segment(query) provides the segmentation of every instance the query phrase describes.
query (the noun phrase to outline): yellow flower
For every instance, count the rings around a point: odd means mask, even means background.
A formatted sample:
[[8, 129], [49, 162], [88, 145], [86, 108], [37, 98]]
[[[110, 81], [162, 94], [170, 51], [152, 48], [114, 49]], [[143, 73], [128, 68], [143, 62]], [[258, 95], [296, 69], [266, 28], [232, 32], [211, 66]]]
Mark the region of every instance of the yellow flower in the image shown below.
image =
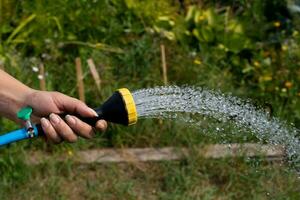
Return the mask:
[[288, 50], [288, 46], [286, 45], [282, 45], [281, 49], [283, 50], [281, 51], [287, 51]]
[[289, 81], [286, 81], [285, 84], [284, 84], [287, 89], [290, 89], [293, 85], [293, 83]]
[[72, 150], [68, 150], [67, 152], [69, 156], [73, 156], [73, 151]]
[[198, 18], [199, 21], [202, 21], [206, 18], [205, 17], [204, 15], [200, 15]]
[[225, 49], [225, 46], [223, 44], [219, 44], [218, 47], [220, 49]]
[[254, 63], [254, 66], [259, 67], [260, 65], [260, 63], [258, 61], [254, 61], [253, 65]]
[[194, 62], [194, 64], [198, 65], [202, 64], [201, 60], [199, 59], [195, 59]]
[[272, 79], [273, 78], [269, 75], [266, 75], [262, 77], [262, 80], [265, 81], [271, 81]]
[[298, 35], [299, 33], [296, 29], [294, 32], [293, 30], [293, 35], [294, 37]]
[[299, 92], [297, 94], [300, 98], [300, 92]]
[[191, 35], [190, 31], [187, 31], [186, 29], [185, 34], [189, 36]]
[[276, 23], [275, 21], [273, 25], [278, 28], [279, 26], [280, 28], [281, 24], [279, 21], [276, 21]]

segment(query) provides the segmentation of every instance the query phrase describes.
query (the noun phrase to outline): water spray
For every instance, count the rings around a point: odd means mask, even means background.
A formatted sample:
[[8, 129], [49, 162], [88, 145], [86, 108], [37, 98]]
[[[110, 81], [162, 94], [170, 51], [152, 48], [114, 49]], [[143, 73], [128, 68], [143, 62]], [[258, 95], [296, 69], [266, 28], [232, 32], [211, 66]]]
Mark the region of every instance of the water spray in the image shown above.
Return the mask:
[[[97, 121], [101, 119], [106, 120], [106, 121], [127, 126], [135, 124], [137, 121], [137, 113], [136, 109], [135, 102], [131, 93], [128, 89], [122, 88], [113, 93], [113, 95], [109, 98], [99, 107], [95, 109], [99, 117], [85, 118], [77, 116], [80, 119], [85, 122], [94, 127]], [[18, 141], [26, 139], [34, 138], [39, 136], [43, 136], [44, 134], [40, 124], [35, 125], [31, 123], [30, 116], [33, 111], [31, 107], [24, 107], [17, 113], [17, 117], [25, 122], [25, 127], [21, 129], [10, 132], [0, 136], [0, 146], [2, 146]], [[63, 117], [67, 114], [59, 115]]]

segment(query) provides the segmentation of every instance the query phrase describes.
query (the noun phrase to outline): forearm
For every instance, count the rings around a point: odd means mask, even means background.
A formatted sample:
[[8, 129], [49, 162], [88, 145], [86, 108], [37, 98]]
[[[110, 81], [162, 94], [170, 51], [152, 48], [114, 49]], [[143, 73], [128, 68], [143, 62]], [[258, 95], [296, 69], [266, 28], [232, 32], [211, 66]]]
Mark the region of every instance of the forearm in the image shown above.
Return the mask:
[[13, 120], [16, 120], [16, 114], [19, 109], [25, 105], [26, 96], [28, 96], [33, 90], [8, 74], [1, 70], [0, 71], [0, 115]]

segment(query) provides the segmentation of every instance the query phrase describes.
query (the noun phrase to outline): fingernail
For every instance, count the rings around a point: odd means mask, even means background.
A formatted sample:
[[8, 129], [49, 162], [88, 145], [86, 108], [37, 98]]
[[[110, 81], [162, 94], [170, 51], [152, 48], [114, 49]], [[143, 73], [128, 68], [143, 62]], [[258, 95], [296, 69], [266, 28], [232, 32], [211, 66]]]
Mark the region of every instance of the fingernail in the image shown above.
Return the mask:
[[76, 121], [75, 120], [72, 116], [68, 115], [67, 114], [65, 118], [68, 123], [68, 124], [73, 125], [75, 125]]
[[105, 122], [104, 120], [99, 120], [97, 124], [97, 127], [101, 129], [103, 132], [105, 128], [106, 127]]
[[90, 108], [89, 107], [91, 114], [92, 114], [97, 117], [98, 117], [98, 114], [97, 113], [94, 109]]
[[61, 121], [60, 120], [57, 115], [52, 113], [50, 116], [50, 121], [55, 124], [57, 124]]
[[47, 128], [49, 125], [49, 123], [47, 119], [46, 118], [42, 118], [41, 121], [42, 128]]

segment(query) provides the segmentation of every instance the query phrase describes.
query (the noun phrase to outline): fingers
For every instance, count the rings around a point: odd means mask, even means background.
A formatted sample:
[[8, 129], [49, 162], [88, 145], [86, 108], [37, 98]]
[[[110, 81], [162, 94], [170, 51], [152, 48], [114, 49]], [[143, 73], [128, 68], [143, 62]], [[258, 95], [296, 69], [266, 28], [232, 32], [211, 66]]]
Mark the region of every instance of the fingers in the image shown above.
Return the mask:
[[79, 100], [65, 95], [60, 93], [55, 93], [55, 100], [56, 104], [59, 108], [67, 113], [74, 113], [78, 114], [83, 117], [96, 117], [97, 115], [97, 114], [93, 109], [89, 108], [86, 104]]
[[55, 114], [51, 114], [50, 117], [50, 121], [44, 118], [41, 121], [42, 127], [44, 131], [47, 138], [51, 141], [55, 143], [58, 143], [62, 141], [62, 139], [67, 141], [69, 142], [73, 142], [77, 141], [77, 136], [73, 131], [59, 116]]
[[71, 127], [73, 131], [77, 133], [78, 135], [85, 138], [90, 139], [95, 135], [95, 133], [92, 127], [89, 125], [83, 122], [75, 116], [67, 115], [65, 119], [66, 119], [67, 124]]
[[[91, 126], [86, 123], [85, 123], [76, 117], [75, 116], [67, 115], [66, 117], [66, 121], [68, 125], [72, 128], [72, 130], [80, 136], [86, 138], [86, 139], [90, 139], [94, 137], [95, 133], [95, 132], [92, 126]], [[99, 120], [96, 124], [95, 128], [100, 131], [103, 132], [106, 130], [107, 126], [107, 125], [106, 121], [102, 120]]]
[[[70, 142], [74, 142], [77, 141], [77, 135], [87, 139], [90, 139], [94, 137], [95, 133], [94, 128], [89, 125], [85, 123], [76, 117], [74, 116], [68, 115], [65, 117], [65, 121], [55, 114], [51, 114], [50, 116], [50, 120], [43, 118], [41, 120], [41, 124], [44, 132], [48, 140], [53, 142], [55, 143], [59, 143], [63, 140]], [[103, 120], [99, 120], [96, 124], [95, 128], [100, 131], [103, 132], [105, 131], [107, 127], [107, 123]]]
[[63, 140], [61, 138], [57, 133], [53, 127], [48, 119], [44, 118], [42, 118], [41, 121], [41, 125], [46, 137], [48, 141], [51, 141], [55, 143], [59, 143]]
[[97, 121], [97, 122], [95, 126], [96, 129], [102, 132], [105, 132], [107, 128], [107, 122], [104, 120], [101, 120]]

